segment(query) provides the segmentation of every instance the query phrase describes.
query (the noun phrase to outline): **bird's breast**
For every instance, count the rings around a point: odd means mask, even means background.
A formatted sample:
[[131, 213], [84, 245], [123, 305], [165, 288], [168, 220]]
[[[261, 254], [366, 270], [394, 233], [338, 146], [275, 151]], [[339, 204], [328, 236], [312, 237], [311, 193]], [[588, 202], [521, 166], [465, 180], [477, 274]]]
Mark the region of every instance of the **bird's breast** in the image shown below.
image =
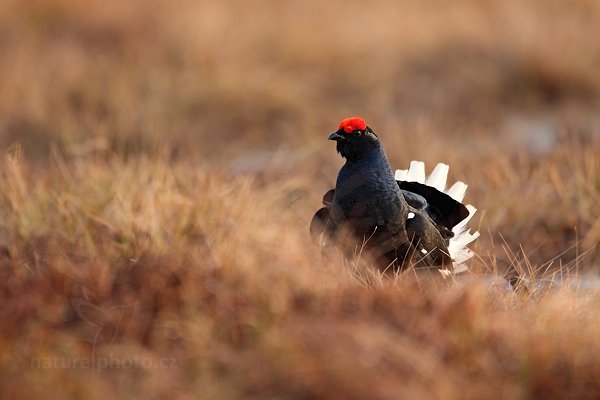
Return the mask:
[[367, 170], [348, 175], [345, 179], [339, 180], [336, 186], [332, 217], [338, 222], [342, 222], [347, 219], [364, 219], [366, 223], [374, 225], [382, 225], [403, 215], [405, 210], [402, 197], [396, 183], [387, 182], [381, 175], [375, 174]]

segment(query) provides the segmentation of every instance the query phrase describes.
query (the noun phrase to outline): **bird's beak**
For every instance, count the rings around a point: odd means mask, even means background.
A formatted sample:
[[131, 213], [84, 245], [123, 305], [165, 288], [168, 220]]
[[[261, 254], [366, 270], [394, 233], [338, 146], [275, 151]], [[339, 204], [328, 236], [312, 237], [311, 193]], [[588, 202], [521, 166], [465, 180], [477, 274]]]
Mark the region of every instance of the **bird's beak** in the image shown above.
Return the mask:
[[339, 131], [335, 131], [337, 132], [333, 132], [328, 138], [328, 140], [332, 140], [337, 141], [345, 139], [340, 133], [339, 135]]

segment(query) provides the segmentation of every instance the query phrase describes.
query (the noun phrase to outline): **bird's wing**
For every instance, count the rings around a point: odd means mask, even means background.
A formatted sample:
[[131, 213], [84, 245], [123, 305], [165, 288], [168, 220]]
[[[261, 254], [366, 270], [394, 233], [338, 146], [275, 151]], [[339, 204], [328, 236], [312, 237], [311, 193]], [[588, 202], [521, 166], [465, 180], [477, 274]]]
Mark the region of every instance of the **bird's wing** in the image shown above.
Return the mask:
[[452, 260], [444, 238], [441, 234], [436, 224], [423, 213], [416, 211], [410, 213], [406, 223], [406, 231], [413, 247], [414, 253], [412, 260], [417, 265], [423, 264], [424, 265], [447, 266], [452, 264]]
[[427, 200], [422, 196], [416, 193], [409, 191], [405, 190], [401, 190], [403, 196], [409, 205], [415, 209], [421, 211], [425, 211], [428, 205]]
[[399, 181], [398, 184], [402, 191], [415, 194], [425, 199], [427, 206], [427, 212], [435, 222], [451, 230], [455, 226], [460, 222], [469, 216], [469, 212], [466, 206], [444, 193], [433, 187], [417, 182]]
[[329, 191], [325, 193], [322, 200], [324, 206], [325, 205], [327, 207], [331, 207], [331, 206], [333, 202], [335, 191], [335, 189], [330, 189]]
[[314, 243], [323, 246], [326, 240], [325, 235], [328, 225], [330, 225], [330, 212], [328, 207], [323, 207], [316, 212], [311, 221], [310, 227], [310, 231], [311, 237]]

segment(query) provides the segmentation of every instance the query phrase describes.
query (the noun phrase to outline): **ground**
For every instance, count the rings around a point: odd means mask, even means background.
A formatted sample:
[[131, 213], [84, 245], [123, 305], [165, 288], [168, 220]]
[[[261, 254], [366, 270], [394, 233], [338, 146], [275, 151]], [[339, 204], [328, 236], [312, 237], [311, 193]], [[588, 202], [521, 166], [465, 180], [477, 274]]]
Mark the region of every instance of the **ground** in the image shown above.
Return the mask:
[[[261, 398], [377, 398], [597, 398], [600, 390], [600, 354], [597, 280], [600, 232], [600, 41], [600, 3], [592, 0], [528, 1], [330, 2], [226, 1], [6, 0], [0, 4], [0, 231], [0, 390], [9, 398]], [[438, 161], [450, 164], [450, 179], [470, 184], [465, 201], [480, 209], [470, 225], [481, 232], [467, 275], [448, 280], [422, 270], [386, 275], [370, 266], [367, 254], [347, 261], [334, 251], [324, 257], [308, 236], [308, 225], [325, 191], [332, 187], [342, 161], [326, 138], [343, 117], [361, 115], [380, 136], [393, 167], [406, 168], [412, 159], [425, 161], [429, 171]]]

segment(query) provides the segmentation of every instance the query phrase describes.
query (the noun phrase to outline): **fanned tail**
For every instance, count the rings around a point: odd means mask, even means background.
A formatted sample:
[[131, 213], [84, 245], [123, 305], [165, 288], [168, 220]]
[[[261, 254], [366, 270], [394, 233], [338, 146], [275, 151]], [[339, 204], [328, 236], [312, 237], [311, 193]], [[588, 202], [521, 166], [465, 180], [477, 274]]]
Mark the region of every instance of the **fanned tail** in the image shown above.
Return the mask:
[[[412, 161], [408, 170], [395, 170], [395, 180], [400, 181], [417, 182], [434, 188], [446, 194], [456, 201], [461, 202], [465, 196], [468, 185], [460, 181], [453, 184], [450, 188], [446, 189], [447, 180], [449, 168], [448, 164], [438, 163], [430, 175], [426, 179], [424, 162], [418, 161]], [[448, 250], [453, 261], [453, 271], [441, 271], [445, 275], [462, 272], [468, 269], [464, 263], [476, 254], [467, 247], [481, 235], [478, 231], [471, 233], [467, 226], [468, 222], [472, 219], [477, 210], [474, 206], [469, 204], [465, 206], [469, 212], [468, 216], [452, 228], [454, 235], [449, 241]]]

